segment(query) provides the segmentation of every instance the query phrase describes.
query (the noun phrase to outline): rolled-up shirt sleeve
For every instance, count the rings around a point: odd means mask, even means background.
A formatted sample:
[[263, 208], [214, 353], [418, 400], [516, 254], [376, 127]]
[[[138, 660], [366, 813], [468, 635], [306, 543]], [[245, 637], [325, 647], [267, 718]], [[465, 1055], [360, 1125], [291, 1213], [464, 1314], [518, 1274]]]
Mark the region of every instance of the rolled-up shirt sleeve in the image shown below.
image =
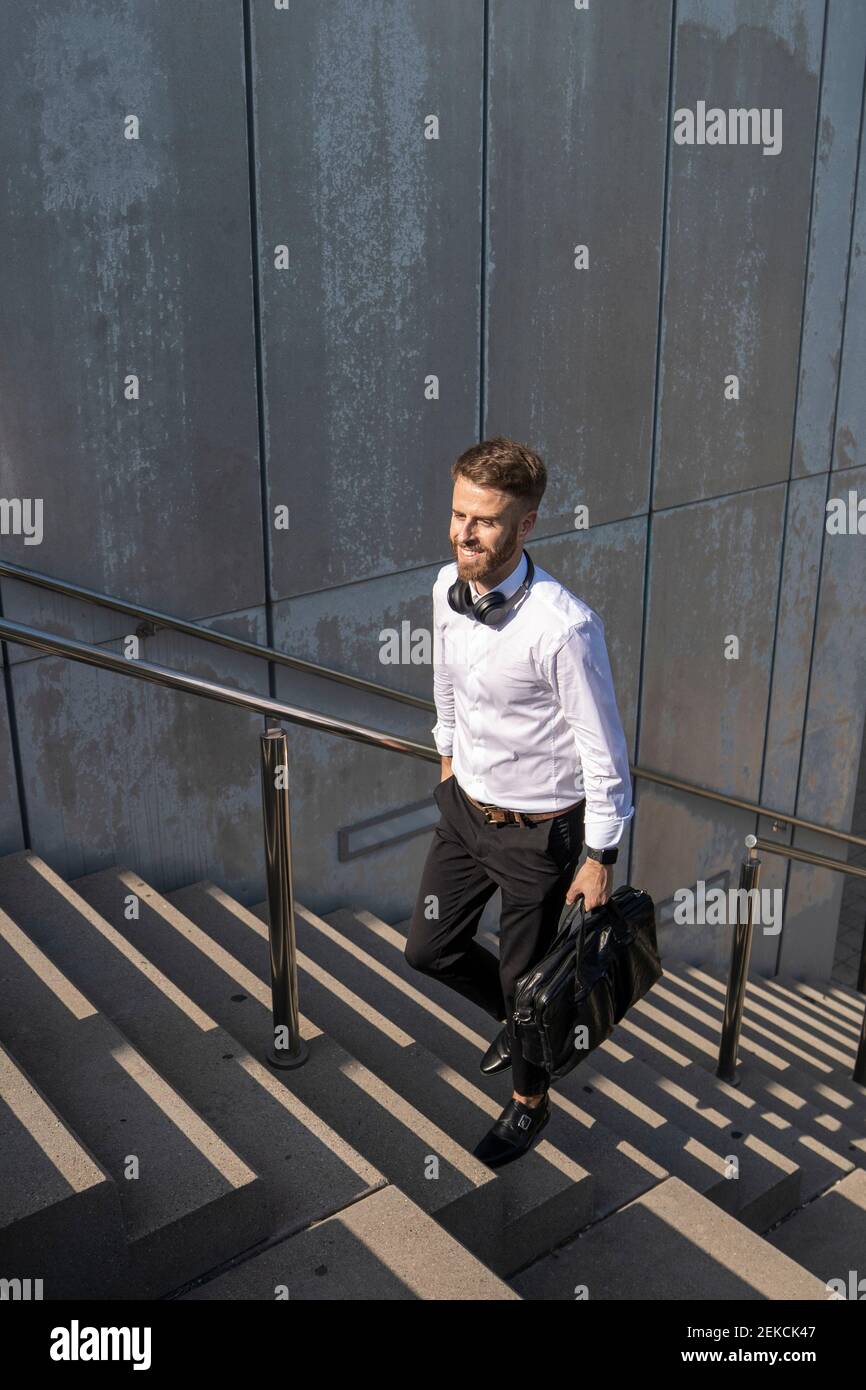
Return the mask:
[[445, 660], [444, 620], [441, 597], [434, 586], [433, 597], [433, 682], [437, 721], [431, 730], [439, 755], [450, 757], [453, 753], [454, 729], [454, 693], [452, 680]]
[[621, 840], [627, 822], [633, 815], [632, 788], [626, 739], [618, 711], [601, 619], [596, 615], [574, 627], [545, 664], [545, 672], [564, 716], [573, 733], [582, 766], [586, 801], [584, 823], [585, 842], [588, 847], [602, 849], [616, 846]]

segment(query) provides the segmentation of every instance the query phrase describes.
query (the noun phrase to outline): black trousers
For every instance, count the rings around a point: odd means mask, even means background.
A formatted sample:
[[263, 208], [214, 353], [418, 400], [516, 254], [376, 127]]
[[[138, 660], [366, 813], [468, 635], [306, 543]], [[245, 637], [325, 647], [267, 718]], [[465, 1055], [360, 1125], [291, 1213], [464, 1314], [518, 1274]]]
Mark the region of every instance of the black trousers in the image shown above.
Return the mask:
[[[512, 1061], [513, 1088], [522, 1095], [537, 1094], [548, 1089], [551, 1080], [545, 1070], [525, 1061], [516, 1043], [513, 1027], [514, 985], [545, 954], [555, 936], [567, 889], [575, 874], [583, 842], [584, 800], [571, 810], [532, 827], [486, 824], [482, 811], [471, 804], [453, 776], [438, 784], [433, 794], [441, 814], [427, 855], [405, 949], [406, 962], [423, 974], [440, 979], [496, 1019], [507, 1023]], [[484, 907], [497, 888], [502, 889], [499, 958], [474, 940]]]

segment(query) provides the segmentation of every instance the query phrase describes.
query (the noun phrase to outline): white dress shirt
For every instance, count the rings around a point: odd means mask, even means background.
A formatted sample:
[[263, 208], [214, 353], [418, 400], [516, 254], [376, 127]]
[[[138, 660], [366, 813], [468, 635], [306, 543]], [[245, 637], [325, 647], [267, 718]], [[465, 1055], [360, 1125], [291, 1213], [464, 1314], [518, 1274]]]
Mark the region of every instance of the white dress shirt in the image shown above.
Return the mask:
[[[634, 810], [627, 745], [617, 707], [602, 620], [593, 610], [537, 565], [529, 592], [521, 596], [500, 626], [487, 626], [450, 608], [446, 593], [458, 575], [454, 560], [440, 570], [433, 588], [434, 628], [434, 696], [438, 720], [432, 731], [439, 754], [452, 757], [452, 771], [460, 786], [477, 801], [531, 814], [560, 810], [586, 796], [584, 831], [586, 846], [600, 849], [617, 845]], [[528, 568], [523, 552], [519, 563], [498, 588], [507, 598], [518, 588]]]

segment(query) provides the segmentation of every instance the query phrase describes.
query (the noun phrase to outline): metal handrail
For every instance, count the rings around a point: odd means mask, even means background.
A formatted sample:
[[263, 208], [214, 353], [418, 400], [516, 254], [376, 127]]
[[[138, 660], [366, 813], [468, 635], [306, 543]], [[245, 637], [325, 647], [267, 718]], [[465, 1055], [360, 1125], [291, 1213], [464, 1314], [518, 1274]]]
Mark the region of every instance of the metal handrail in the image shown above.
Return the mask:
[[[270, 928], [274, 1043], [268, 1059], [276, 1066], [300, 1066], [308, 1057], [299, 1030], [289, 805], [287, 741], [283, 729], [268, 728], [261, 741], [263, 805]], [[260, 713], [270, 722], [284, 720], [438, 764], [440, 756], [435, 748], [377, 730], [137, 659], [128, 659], [101, 648], [0, 617], [0, 638], [101, 668]], [[737, 1053], [751, 947], [753, 890], [758, 886], [761, 861], [755, 858], [756, 848], [819, 866], [866, 878], [866, 870], [809, 851], [775, 844], [751, 835], [745, 839], [751, 853], [741, 866], [740, 888], [746, 890], [746, 921], [741, 921], [738, 909], [720, 1046], [717, 1075], [735, 1083]], [[633, 773], [676, 789], [728, 804], [859, 845], [866, 845], [864, 839], [781, 814], [631, 765]], [[864, 1017], [853, 1080], [866, 1085], [866, 1010]], [[866, 936], [857, 989], [866, 986]], [[0, 563], [0, 570], [9, 571], [10, 565]]]
[[[780, 845], [749, 834], [744, 840], [748, 853], [742, 862], [738, 892], [736, 917], [716, 1075], [732, 1084], [738, 1084], [737, 1056], [751, 952], [754, 912], [754, 894], [758, 893], [762, 861], [757, 856], [758, 849], [812, 865], [831, 869], [866, 879], [866, 869], [844, 863], [810, 851]], [[864, 1011], [852, 1080], [866, 1087], [866, 1007]], [[862, 991], [866, 982], [866, 939], [865, 937], [857, 988]], [[745, 915], [740, 911], [745, 900]], [[743, 891], [746, 895], [744, 900], [740, 895]]]
[[705, 798], [751, 812], [762, 817], [836, 839], [860, 847], [866, 847], [866, 838], [815, 823], [794, 815], [773, 810], [745, 800], [700, 787], [639, 766], [632, 766], [631, 770], [635, 776], [664, 785], [672, 789]]
[[[266, 878], [268, 887], [272, 1017], [272, 1041], [266, 1055], [269, 1063], [284, 1070], [299, 1067], [309, 1059], [308, 1048], [301, 1037], [298, 998], [296, 936], [291, 841], [287, 738], [283, 727], [267, 727], [260, 740]], [[126, 658], [98, 647], [0, 617], [0, 640], [5, 640], [186, 693], [197, 695], [264, 715], [270, 725], [282, 720], [439, 764], [440, 759], [436, 749], [349, 721], [322, 715], [292, 705], [144, 661]]]
[[35, 648], [53, 654], [62, 655], [86, 664], [239, 707], [279, 720], [283, 720], [437, 763], [441, 760], [436, 749], [386, 732], [321, 714], [250, 692], [138, 659], [131, 659], [78, 640], [47, 632], [0, 617], [0, 639]]
[[[435, 702], [299, 658], [293, 657], [279, 650], [209, 628], [201, 624], [113, 596], [0, 559], [0, 574], [106, 608], [121, 611], [149, 623], [228, 648], [242, 654], [251, 655], [435, 713]], [[752, 802], [698, 786], [636, 764], [629, 764], [631, 773], [635, 777], [756, 814], [773, 821], [834, 838], [849, 844], [866, 848], [866, 838], [815, 823], [794, 815], [767, 808]]]
[[422, 697], [412, 695], [299, 658], [291, 656], [279, 650], [206, 627], [202, 624], [122, 599], [7, 562], [0, 559], [0, 574], [105, 608], [120, 611], [150, 624], [222, 646], [236, 652], [256, 657], [393, 699], [420, 708], [436, 708]]

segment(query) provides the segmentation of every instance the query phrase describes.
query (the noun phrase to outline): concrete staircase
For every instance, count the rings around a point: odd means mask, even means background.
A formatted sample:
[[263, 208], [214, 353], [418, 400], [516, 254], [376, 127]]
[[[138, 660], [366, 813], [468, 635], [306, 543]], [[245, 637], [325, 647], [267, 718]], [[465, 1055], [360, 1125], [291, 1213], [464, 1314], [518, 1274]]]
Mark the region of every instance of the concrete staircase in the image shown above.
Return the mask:
[[43, 1278], [45, 1297], [232, 1299], [828, 1298], [826, 1281], [866, 1275], [866, 1091], [849, 1080], [863, 999], [842, 987], [756, 978], [748, 989], [741, 1086], [728, 1086], [713, 1075], [725, 982], [700, 967], [664, 960], [665, 976], [604, 1045], [551, 1091], [554, 1115], [540, 1142], [519, 1162], [494, 1173], [471, 1153], [510, 1095], [510, 1072], [487, 1079], [477, 1065], [497, 1025], [458, 995], [411, 970], [404, 958], [405, 932], [360, 909], [320, 917], [296, 903], [302, 1028], [310, 1060], [296, 1071], [275, 1071], [262, 1061], [271, 1023], [266, 911], [246, 908], [206, 882], [163, 897], [130, 870], [115, 868], [65, 884], [40, 858], [26, 851], [0, 860], [0, 968], [4, 1001], [0, 1032], [0, 1278]]

